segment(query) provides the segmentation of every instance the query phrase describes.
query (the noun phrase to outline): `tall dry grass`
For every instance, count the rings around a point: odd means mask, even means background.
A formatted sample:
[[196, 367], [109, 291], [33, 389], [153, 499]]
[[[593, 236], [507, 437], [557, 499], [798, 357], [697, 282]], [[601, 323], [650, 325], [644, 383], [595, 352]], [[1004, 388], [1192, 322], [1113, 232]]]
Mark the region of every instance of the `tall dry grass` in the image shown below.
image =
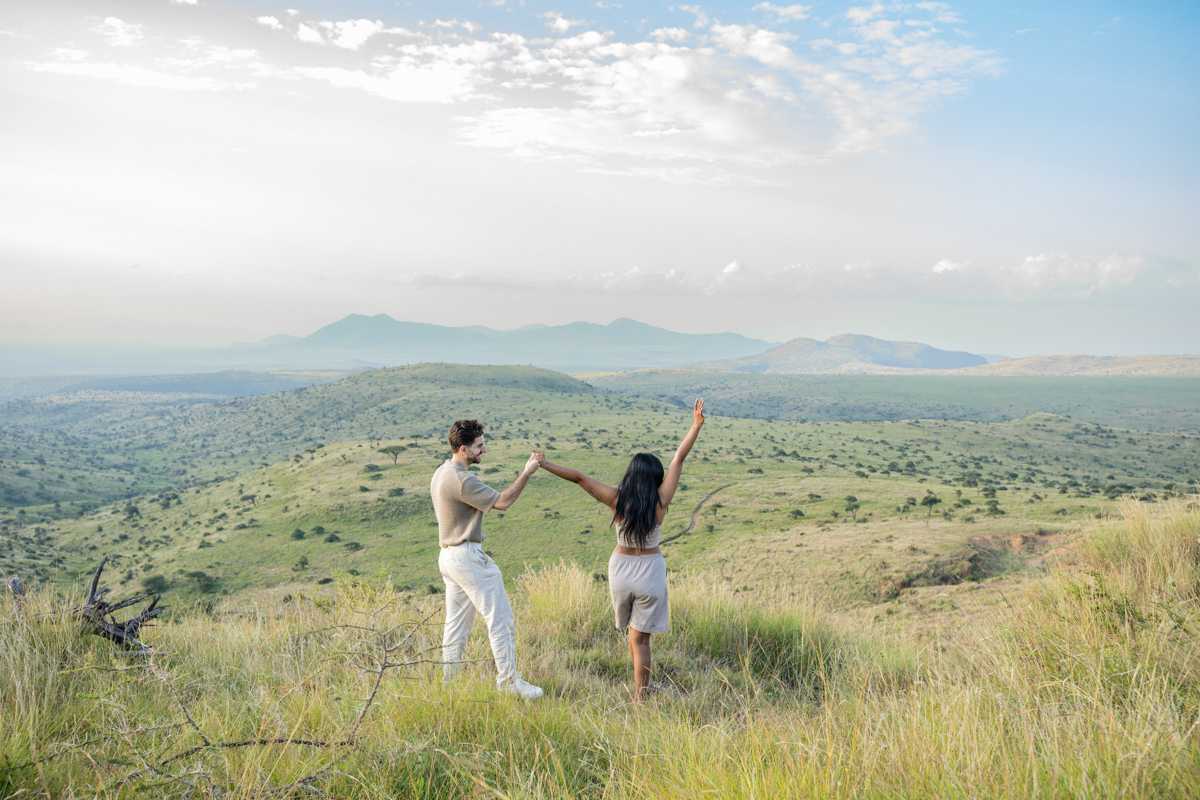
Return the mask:
[[1197, 683], [1200, 516], [1183, 506], [1127, 506], [1120, 521], [1097, 525], [1074, 543], [1079, 567], [1051, 575], [1007, 613], [965, 624], [966, 636], [918, 650], [879, 642], [861, 631], [833, 625], [815, 608], [773, 606], [697, 577], [672, 582], [673, 632], [653, 638], [659, 692], [645, 705], [628, 701], [629, 664], [624, 637], [613, 627], [604, 584], [577, 566], [563, 563], [522, 576], [512, 598], [518, 613], [518, 661], [526, 677], [548, 688], [544, 700], [527, 704], [494, 691], [485, 636], [475, 633], [467, 656], [476, 662], [456, 686], [444, 687], [437, 659], [441, 617], [437, 598], [398, 595], [385, 579], [345, 578], [333, 600], [300, 599], [282, 608], [215, 617], [193, 609], [146, 634], [161, 652], [150, 659], [123, 655], [55, 611], [65, 600], [42, 592], [19, 614], [9, 607], [0, 629], [0, 797], [579, 797], [1200, 797]]

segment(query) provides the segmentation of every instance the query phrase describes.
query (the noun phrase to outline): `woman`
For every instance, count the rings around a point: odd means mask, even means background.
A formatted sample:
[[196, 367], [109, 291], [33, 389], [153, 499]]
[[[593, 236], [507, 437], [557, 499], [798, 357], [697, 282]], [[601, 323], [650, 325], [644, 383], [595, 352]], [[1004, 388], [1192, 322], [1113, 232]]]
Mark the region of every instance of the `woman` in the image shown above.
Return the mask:
[[641, 701], [646, 696], [651, 660], [650, 635], [669, 631], [666, 567], [659, 544], [662, 524], [679, 484], [684, 460], [690, 452], [705, 420], [703, 398], [695, 401], [693, 425], [680, 444], [665, 474], [660, 460], [652, 454], [642, 453], [635, 455], [617, 489], [601, 483], [576, 470], [552, 464], [541, 455], [540, 466], [561, 478], [577, 484], [590, 495], [611, 509], [617, 533], [617, 544], [609, 562], [609, 585], [618, 629], [628, 626], [628, 643], [634, 670], [634, 700]]

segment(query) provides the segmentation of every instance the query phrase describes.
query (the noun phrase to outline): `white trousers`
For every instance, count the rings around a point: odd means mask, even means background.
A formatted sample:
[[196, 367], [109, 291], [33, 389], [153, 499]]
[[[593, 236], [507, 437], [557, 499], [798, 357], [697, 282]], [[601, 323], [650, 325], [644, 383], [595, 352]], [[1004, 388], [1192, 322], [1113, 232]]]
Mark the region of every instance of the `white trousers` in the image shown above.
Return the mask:
[[502, 684], [516, 678], [514, 617], [504, 587], [501, 572], [492, 559], [484, 553], [480, 543], [469, 542], [457, 546], [442, 548], [439, 558], [439, 566], [446, 588], [446, 616], [443, 640], [443, 655], [445, 678], [449, 683], [461, 669], [467, 640], [477, 613], [481, 613], [486, 623], [497, 670], [497, 683]]

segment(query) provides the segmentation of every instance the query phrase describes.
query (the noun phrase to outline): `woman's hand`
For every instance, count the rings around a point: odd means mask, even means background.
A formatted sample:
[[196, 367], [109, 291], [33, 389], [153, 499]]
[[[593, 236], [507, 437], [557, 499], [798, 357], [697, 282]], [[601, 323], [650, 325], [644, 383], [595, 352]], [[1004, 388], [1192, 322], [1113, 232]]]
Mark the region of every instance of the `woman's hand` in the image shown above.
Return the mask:
[[694, 425], [700, 426], [704, 424], [705, 418], [703, 411], [704, 407], [704, 398], [699, 398], [694, 403]]

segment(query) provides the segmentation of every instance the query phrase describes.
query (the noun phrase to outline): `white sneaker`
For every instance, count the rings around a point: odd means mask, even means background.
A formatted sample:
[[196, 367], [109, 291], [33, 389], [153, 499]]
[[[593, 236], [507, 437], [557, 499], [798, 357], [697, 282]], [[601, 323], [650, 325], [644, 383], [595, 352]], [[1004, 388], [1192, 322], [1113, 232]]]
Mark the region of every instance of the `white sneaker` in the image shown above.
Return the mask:
[[500, 691], [514, 694], [523, 699], [528, 700], [533, 700], [542, 697], [544, 693], [541, 688], [528, 683], [521, 679], [519, 673], [512, 680], [497, 686]]

